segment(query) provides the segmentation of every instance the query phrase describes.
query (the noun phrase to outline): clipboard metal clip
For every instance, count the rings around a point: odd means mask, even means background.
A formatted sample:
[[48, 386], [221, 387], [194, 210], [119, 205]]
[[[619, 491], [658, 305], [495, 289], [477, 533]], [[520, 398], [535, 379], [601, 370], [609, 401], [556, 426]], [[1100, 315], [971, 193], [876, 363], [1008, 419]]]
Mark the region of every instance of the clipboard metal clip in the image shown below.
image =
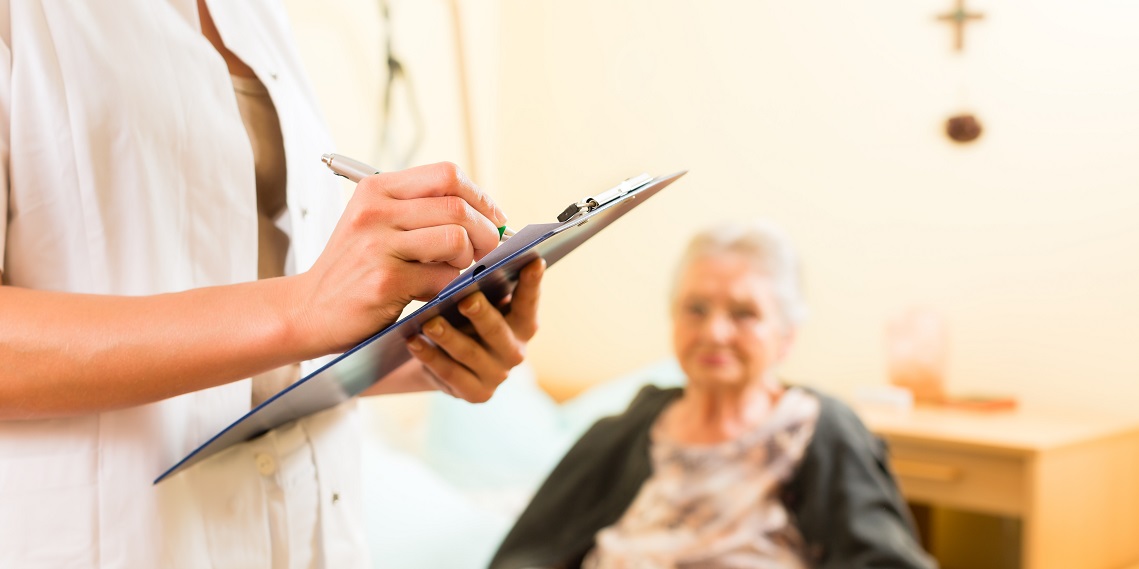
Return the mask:
[[565, 222], [575, 219], [603, 206], [647, 184], [652, 181], [652, 177], [645, 172], [639, 175], [625, 180], [616, 186], [612, 188], [594, 196], [587, 197], [580, 201], [569, 205], [557, 218], [559, 222]]

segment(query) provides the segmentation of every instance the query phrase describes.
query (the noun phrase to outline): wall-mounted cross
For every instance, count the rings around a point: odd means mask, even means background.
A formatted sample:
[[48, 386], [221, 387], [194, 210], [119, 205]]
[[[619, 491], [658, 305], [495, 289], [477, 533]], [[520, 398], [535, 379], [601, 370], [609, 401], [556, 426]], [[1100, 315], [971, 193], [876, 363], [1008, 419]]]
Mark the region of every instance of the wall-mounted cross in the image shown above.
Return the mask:
[[964, 45], [964, 29], [969, 20], [978, 20], [983, 19], [984, 15], [980, 13], [971, 13], [966, 10], [965, 5], [965, 0], [956, 0], [956, 9], [948, 13], [940, 15], [936, 18], [940, 21], [944, 21], [949, 22], [955, 25], [955, 49], [962, 52]]

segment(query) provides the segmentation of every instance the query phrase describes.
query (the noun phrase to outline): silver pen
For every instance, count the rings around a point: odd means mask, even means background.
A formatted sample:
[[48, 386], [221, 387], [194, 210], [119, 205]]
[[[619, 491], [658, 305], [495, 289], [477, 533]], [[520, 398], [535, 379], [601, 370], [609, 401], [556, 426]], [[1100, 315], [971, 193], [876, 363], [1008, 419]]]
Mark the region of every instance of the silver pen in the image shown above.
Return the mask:
[[332, 171], [335, 174], [345, 178], [357, 184], [364, 178], [371, 175], [380, 174], [379, 170], [364, 163], [338, 154], [327, 153], [322, 155], [321, 159]]
[[[359, 183], [363, 178], [380, 173], [379, 169], [375, 168], [357, 160], [334, 153], [327, 153], [322, 155], [321, 159], [332, 172], [355, 183]], [[500, 236], [500, 242], [504, 241], [515, 234], [514, 230], [505, 225], [497, 228]]]

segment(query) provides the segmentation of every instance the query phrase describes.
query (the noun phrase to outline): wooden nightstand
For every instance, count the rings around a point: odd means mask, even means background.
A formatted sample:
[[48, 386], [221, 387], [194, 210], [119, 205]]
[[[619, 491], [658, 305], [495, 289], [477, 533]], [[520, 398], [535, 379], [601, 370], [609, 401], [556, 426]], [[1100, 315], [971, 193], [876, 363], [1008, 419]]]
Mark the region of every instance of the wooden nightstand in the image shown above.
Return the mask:
[[906, 499], [914, 503], [1019, 518], [1022, 522], [1021, 542], [1022, 566], [1027, 569], [1117, 569], [1139, 563], [1139, 419], [1028, 410], [977, 412], [919, 408], [907, 413], [860, 409], [859, 414], [870, 429], [889, 442], [893, 468]]

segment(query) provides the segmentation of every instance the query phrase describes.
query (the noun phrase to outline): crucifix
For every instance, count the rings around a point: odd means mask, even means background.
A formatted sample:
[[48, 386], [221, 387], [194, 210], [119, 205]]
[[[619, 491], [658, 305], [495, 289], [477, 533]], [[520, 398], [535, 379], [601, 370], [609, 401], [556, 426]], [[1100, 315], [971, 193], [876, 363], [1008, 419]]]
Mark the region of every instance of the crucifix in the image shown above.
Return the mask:
[[[954, 142], [963, 144], [970, 143], [979, 138], [982, 132], [982, 125], [975, 115], [969, 112], [961, 112], [949, 118], [945, 124], [945, 133]], [[972, 21], [984, 19], [984, 14], [969, 12], [965, 6], [965, 0], [955, 0], [956, 6], [952, 11], [937, 16], [937, 20], [955, 25], [955, 51], [962, 52], [964, 48], [964, 33], [966, 24]]]
[[983, 19], [984, 15], [980, 13], [971, 13], [966, 10], [965, 5], [965, 0], [956, 0], [956, 9], [948, 13], [939, 15], [938, 20], [952, 23], [955, 27], [955, 47], [956, 51], [963, 51], [965, 25], [971, 20], [978, 20]]

